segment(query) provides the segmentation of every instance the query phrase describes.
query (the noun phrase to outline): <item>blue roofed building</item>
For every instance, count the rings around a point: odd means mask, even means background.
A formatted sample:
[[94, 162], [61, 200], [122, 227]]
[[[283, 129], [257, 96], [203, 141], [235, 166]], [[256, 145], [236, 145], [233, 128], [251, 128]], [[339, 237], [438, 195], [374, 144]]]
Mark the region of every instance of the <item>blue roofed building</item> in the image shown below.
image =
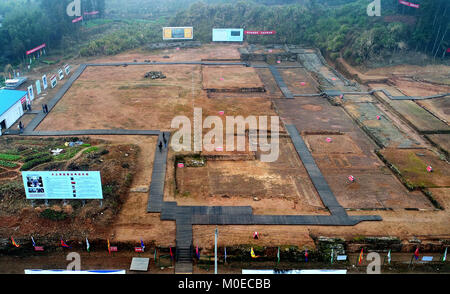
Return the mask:
[[11, 90], [4, 89], [0, 91], [0, 126], [2, 131], [3, 131], [11, 127], [15, 122], [21, 118], [24, 113], [26, 109], [28, 97], [27, 91], [23, 91]]

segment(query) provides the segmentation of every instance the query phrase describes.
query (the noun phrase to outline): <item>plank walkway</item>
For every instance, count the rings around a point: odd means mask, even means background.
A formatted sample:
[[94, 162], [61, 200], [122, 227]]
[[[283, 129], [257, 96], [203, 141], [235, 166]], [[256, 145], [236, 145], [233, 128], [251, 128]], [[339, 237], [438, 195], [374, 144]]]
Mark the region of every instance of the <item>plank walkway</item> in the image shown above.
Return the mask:
[[163, 142], [163, 134], [165, 135], [167, 142], [171, 142], [170, 141], [170, 132], [164, 132], [159, 135], [157, 140], [153, 166], [152, 176], [149, 191], [149, 195], [147, 208], [147, 212], [155, 212], [153, 213], [161, 212], [163, 207], [164, 189], [166, 172], [167, 154], [168, 156], [169, 143], [168, 143], [166, 148], [164, 145], [160, 151], [158, 146], [160, 142]]
[[285, 97], [286, 98], [290, 99], [294, 98], [293, 94], [291, 92], [288, 88], [283, 79], [276, 66], [269, 66], [269, 68], [272, 74], [280, 89]]
[[347, 216], [345, 209], [339, 204], [316, 163], [304, 141], [298, 132], [297, 128], [293, 125], [286, 125], [286, 128], [291, 138], [295, 148], [313, 183], [323, 203], [330, 211], [334, 215], [343, 216]]

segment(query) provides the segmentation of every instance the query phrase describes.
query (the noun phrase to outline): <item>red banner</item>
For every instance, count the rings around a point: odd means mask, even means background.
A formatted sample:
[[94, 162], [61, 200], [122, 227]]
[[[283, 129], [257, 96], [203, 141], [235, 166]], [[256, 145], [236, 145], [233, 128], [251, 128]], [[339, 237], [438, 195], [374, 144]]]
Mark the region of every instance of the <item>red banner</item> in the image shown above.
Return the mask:
[[399, 0], [399, 2], [400, 4], [415, 8], [419, 8], [421, 6], [418, 4], [416, 4], [409, 2], [401, 0]]
[[80, 17], [73, 20], [72, 19], [72, 23], [75, 23], [83, 20], [83, 16]]
[[46, 44], [45, 43], [33, 49], [26, 52], [26, 55], [28, 55], [40, 50], [41, 49], [46, 47]]
[[110, 249], [111, 252], [118, 252], [118, 248], [114, 246], [115, 247], [111, 246]]
[[135, 247], [135, 252], [144, 252], [144, 249], [141, 247]]
[[42, 251], [40, 252], [44, 251], [44, 247], [40, 246], [36, 246], [34, 247], [35, 251]]
[[244, 34], [247, 35], [272, 35], [276, 34], [276, 31], [244, 31]]
[[446, 52], [449, 53], [450, 53], [450, 48], [447, 48]]
[[99, 11], [95, 11], [91, 12], [84, 12], [84, 15], [95, 15], [99, 13]]

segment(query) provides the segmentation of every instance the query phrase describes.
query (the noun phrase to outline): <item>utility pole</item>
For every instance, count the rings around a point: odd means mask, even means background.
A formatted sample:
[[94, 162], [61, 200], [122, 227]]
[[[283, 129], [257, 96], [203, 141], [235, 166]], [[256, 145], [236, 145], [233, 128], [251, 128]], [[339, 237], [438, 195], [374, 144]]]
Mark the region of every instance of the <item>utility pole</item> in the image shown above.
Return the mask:
[[215, 274], [217, 274], [217, 247], [218, 233], [218, 229], [216, 225], [215, 234]]

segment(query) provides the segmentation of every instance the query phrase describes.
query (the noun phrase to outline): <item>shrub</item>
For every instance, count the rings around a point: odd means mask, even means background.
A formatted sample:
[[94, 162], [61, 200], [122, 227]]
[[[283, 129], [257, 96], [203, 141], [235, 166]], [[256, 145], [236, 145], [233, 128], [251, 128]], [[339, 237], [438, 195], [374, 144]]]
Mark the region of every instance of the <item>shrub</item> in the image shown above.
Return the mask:
[[24, 160], [22, 161], [26, 162], [34, 160], [39, 158], [46, 157], [50, 155], [48, 152], [39, 152], [41, 153], [36, 153], [28, 156], [24, 158]]
[[68, 217], [67, 213], [66, 213], [62, 211], [55, 211], [50, 209], [46, 209], [40, 213], [40, 217], [51, 220], [57, 221], [64, 220]]
[[21, 171], [26, 171], [31, 169], [41, 164], [52, 161], [53, 160], [52, 156], [48, 155], [48, 156], [43, 157], [32, 160], [27, 162], [22, 166]]

